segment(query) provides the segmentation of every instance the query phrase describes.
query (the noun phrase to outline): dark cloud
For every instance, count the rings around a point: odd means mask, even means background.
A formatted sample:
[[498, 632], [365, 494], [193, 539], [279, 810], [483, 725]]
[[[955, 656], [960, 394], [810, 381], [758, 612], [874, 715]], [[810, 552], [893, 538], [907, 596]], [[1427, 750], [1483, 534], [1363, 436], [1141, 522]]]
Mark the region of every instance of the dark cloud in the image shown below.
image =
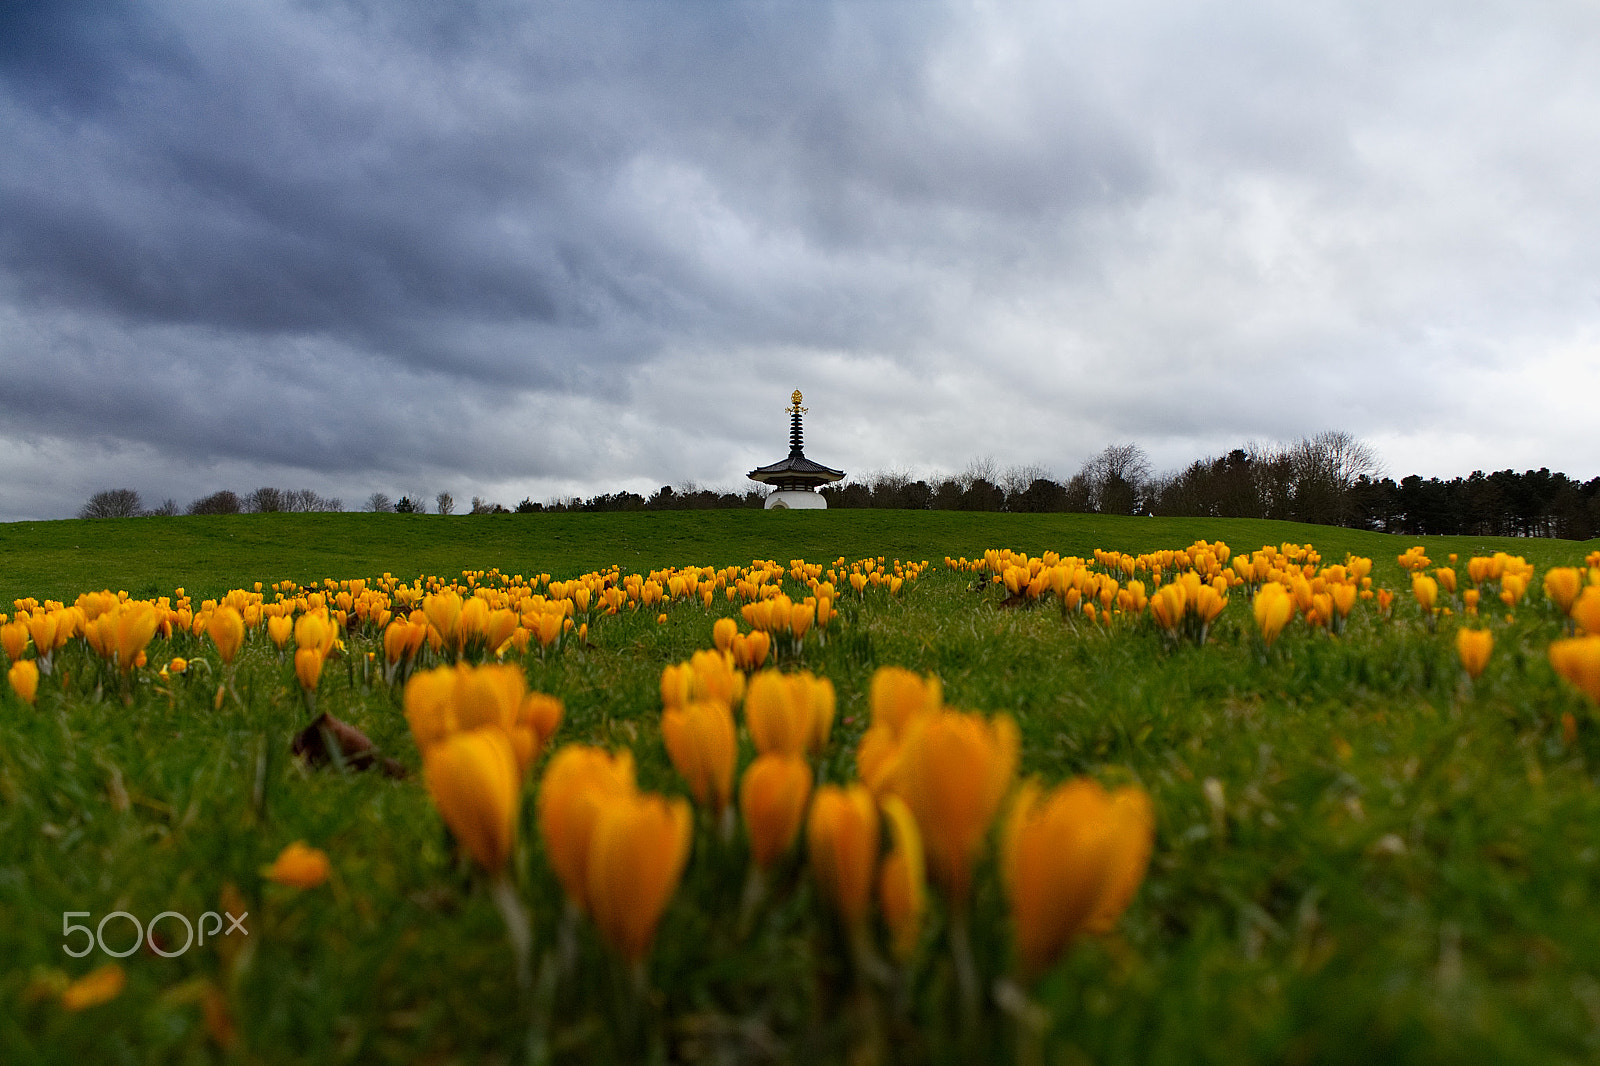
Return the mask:
[[[125, 476], [274, 477], [342, 490], [451, 481], [507, 495], [736, 480], [782, 440], [780, 401], [795, 384], [810, 389], [836, 465], [958, 468], [979, 452], [1069, 471], [1108, 440], [1137, 438], [1170, 466], [1250, 438], [1291, 437], [1337, 424], [1419, 458], [1462, 462], [1461, 421], [1490, 427], [1473, 454], [1585, 470], [1549, 399], [1509, 368], [1569, 376], [1595, 360], [1600, 78], [1583, 45], [1600, 27], [1582, 4], [1523, 7], [1204, 5], [733, 4], [249, 2], [173, 3], [8, 4], [0, 19], [0, 442], [30, 471], [49, 457]], [[0, 518], [71, 513], [86, 481], [0, 477]], [[1473, 382], [1494, 379], [1516, 403], [1487, 401]]]

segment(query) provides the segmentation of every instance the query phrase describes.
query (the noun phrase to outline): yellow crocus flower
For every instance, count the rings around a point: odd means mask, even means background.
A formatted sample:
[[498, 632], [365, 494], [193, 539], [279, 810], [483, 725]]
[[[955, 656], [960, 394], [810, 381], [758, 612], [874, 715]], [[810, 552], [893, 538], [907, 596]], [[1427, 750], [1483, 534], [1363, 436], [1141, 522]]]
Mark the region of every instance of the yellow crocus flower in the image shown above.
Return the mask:
[[1035, 977], [1049, 967], [1080, 932], [1109, 930], [1142, 880], [1154, 834], [1148, 802], [1140, 789], [1120, 790], [1115, 799], [1091, 779], [1076, 779], [1046, 794], [1035, 781], [1026, 782], [1014, 803], [1003, 834], [1001, 862], [1023, 976]]
[[453, 733], [424, 751], [424, 777], [430, 796], [457, 840], [481, 867], [491, 874], [499, 873], [507, 863], [514, 843], [521, 773], [510, 739], [502, 729], [484, 728]]
[[267, 619], [267, 626], [268, 636], [281, 653], [293, 635], [294, 621], [289, 615], [274, 615]]
[[36, 702], [39, 679], [39, 670], [37, 664], [32, 660], [17, 659], [8, 670], [8, 681], [12, 689], [20, 699], [31, 705]]
[[1463, 628], [1458, 630], [1456, 639], [1458, 654], [1463, 667], [1470, 678], [1476, 680], [1485, 669], [1493, 647], [1493, 633], [1486, 629], [1482, 630]]
[[733, 718], [727, 704], [716, 700], [694, 700], [682, 707], [669, 708], [664, 712], [661, 723], [662, 737], [673, 765], [688, 784], [697, 804], [719, 815], [731, 801], [734, 768], [737, 755], [737, 743]]
[[900, 749], [895, 788], [917, 819], [931, 872], [958, 905], [965, 903], [969, 893], [972, 867], [988, 830], [1014, 780], [1021, 738], [1014, 722], [1005, 714], [990, 719], [974, 714], [943, 710], [920, 716], [909, 727]]
[[1578, 595], [1571, 606], [1570, 615], [1574, 622], [1586, 634], [1600, 636], [1600, 585], [1589, 585]]
[[713, 644], [721, 652], [731, 653], [733, 644], [738, 632], [737, 622], [731, 618], [720, 618], [713, 624]]
[[61, 995], [61, 1003], [66, 1010], [75, 1012], [102, 1004], [118, 997], [126, 986], [126, 977], [123, 968], [113, 961], [68, 985]]
[[309, 846], [302, 841], [294, 841], [284, 848], [271, 866], [262, 871], [264, 877], [279, 884], [301, 889], [317, 887], [327, 880], [330, 870], [329, 858], [324, 851]]
[[872, 795], [864, 786], [853, 784], [845, 787], [825, 785], [816, 790], [807, 820], [807, 844], [811, 868], [822, 894], [851, 927], [859, 927], [866, 921], [879, 847], [879, 828], [877, 807]]
[[590, 842], [587, 873], [591, 917], [610, 946], [629, 963], [637, 963], [647, 955], [661, 917], [676, 890], [687, 862], [692, 836], [692, 818], [688, 805], [682, 799], [628, 792], [602, 799]]
[[1550, 661], [1557, 673], [1584, 693], [1592, 703], [1600, 704], [1600, 634], [1559, 640], [1552, 643], [1548, 653]]
[[242, 646], [245, 636], [245, 626], [243, 617], [235, 608], [225, 605], [217, 609], [212, 615], [207, 627], [207, 632], [215, 645], [224, 664], [231, 664]]
[[790, 848], [799, 831], [813, 786], [813, 773], [806, 760], [791, 754], [772, 753], [758, 756], [745, 771], [741, 782], [739, 799], [740, 811], [750, 840], [752, 859], [759, 868], [767, 869]]
[[881, 866], [878, 883], [878, 897], [884, 921], [890, 932], [892, 952], [903, 961], [909, 958], [917, 945], [926, 908], [926, 870], [921, 836], [914, 817], [903, 801], [894, 795], [883, 800], [882, 811], [890, 827], [893, 843]]
[[294, 661], [294, 666], [296, 677], [303, 690], [309, 693], [314, 693], [319, 685], [324, 659], [323, 653], [316, 647], [303, 647], [296, 650]]
[[12, 661], [21, 660], [30, 640], [27, 624], [19, 620], [0, 625], [0, 648], [3, 648], [8, 659]]
[[544, 772], [538, 796], [538, 822], [548, 858], [571, 903], [581, 911], [589, 911], [587, 874], [590, 842], [602, 802], [617, 793], [632, 793], [635, 789], [634, 764], [631, 752], [624, 750], [614, 755], [602, 749], [585, 745], [569, 744], [556, 751]]
[[753, 675], [747, 686], [744, 704], [744, 714], [752, 741], [759, 752], [798, 755], [805, 754], [814, 734], [813, 707], [806, 694], [787, 677], [775, 670], [767, 670]]

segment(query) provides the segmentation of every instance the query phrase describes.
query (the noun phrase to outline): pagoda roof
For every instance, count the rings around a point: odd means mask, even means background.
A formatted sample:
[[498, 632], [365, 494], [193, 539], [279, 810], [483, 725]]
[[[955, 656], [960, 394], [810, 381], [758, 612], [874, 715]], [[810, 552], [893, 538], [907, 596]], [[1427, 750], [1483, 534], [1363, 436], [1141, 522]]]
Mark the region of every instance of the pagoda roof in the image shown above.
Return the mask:
[[821, 483], [838, 481], [845, 477], [845, 472], [826, 467], [807, 458], [800, 452], [792, 452], [789, 456], [779, 462], [758, 468], [746, 476], [752, 480], [767, 482], [783, 480], [809, 480]]

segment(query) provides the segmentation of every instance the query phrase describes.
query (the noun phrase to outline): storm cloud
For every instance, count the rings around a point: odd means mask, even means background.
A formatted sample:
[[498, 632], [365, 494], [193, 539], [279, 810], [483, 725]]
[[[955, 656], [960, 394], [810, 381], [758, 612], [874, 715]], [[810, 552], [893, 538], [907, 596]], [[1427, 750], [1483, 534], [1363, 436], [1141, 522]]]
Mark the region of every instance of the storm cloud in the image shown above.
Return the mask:
[[788, 391], [806, 391], [808, 452], [842, 469], [954, 470], [979, 454], [1067, 473], [1110, 441], [1139, 441], [1163, 468], [1254, 440], [1289, 439], [1336, 427], [1368, 440], [1396, 474], [1533, 466], [1600, 475], [1592, 409], [1600, 375], [1600, 12], [1588, 3], [1454, 5], [814, 3], [124, 2], [7, 4], [0, 24], [0, 519], [65, 517], [96, 489], [131, 486], [153, 500], [278, 483], [358, 501], [373, 491], [520, 499], [694, 482], [732, 486], [783, 452]]

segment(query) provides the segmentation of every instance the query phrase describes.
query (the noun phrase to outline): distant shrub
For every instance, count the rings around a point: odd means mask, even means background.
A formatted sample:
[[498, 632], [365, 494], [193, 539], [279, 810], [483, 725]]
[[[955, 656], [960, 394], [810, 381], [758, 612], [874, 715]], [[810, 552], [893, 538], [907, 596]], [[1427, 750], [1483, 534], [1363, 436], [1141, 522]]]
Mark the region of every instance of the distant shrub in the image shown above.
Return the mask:
[[130, 517], [137, 517], [143, 515], [141, 496], [137, 491], [129, 489], [116, 489], [95, 492], [79, 512], [78, 517], [84, 519]]
[[231, 490], [221, 490], [206, 497], [193, 501], [186, 512], [191, 515], [235, 515], [242, 512], [242, 504], [239, 496]]

